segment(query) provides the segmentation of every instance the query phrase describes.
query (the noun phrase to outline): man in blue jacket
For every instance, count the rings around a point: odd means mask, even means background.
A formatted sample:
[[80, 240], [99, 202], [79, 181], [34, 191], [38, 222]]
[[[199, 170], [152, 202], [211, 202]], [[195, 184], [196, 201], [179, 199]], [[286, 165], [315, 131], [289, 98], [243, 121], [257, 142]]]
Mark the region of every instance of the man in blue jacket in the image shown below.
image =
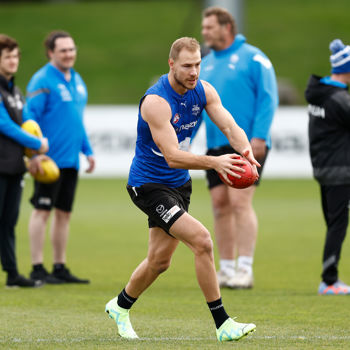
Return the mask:
[[[48, 151], [48, 143], [46, 138], [40, 139], [29, 134], [20, 128], [25, 118], [23, 114], [23, 105], [24, 99], [21, 93], [14, 83], [14, 75], [17, 71], [20, 58], [20, 51], [16, 40], [4, 34], [0, 34], [0, 151], [0, 252], [1, 262], [3, 270], [7, 272], [7, 276], [6, 287], [35, 287], [41, 285], [38, 282], [27, 278], [19, 274], [17, 266], [15, 247], [15, 228], [18, 217], [23, 184], [23, 175], [26, 170], [23, 158], [24, 154], [24, 146], [42, 153]], [[38, 157], [31, 160], [31, 163], [38, 161]]]
[[[243, 35], [237, 33], [234, 19], [227, 10], [215, 6], [204, 10], [202, 25], [202, 34], [206, 44], [212, 50], [202, 61], [201, 79], [206, 80], [214, 86], [220, 95], [223, 105], [232, 115], [238, 124], [246, 133], [253, 149], [254, 156], [262, 166], [259, 170], [260, 174], [271, 144], [270, 137], [270, 128], [275, 111], [278, 104], [278, 96], [276, 78], [271, 62], [261, 50], [246, 43]], [[209, 169], [206, 173], [212, 201], [214, 216], [215, 232], [220, 258], [220, 268], [218, 275], [220, 286], [232, 288], [251, 288], [253, 284], [253, 275], [252, 266], [258, 226], [257, 219], [252, 203], [256, 185], [245, 189], [234, 189], [224, 185], [215, 171]], [[228, 140], [224, 135], [212, 122], [204, 111], [203, 116], [206, 124], [208, 155], [220, 155], [228, 153], [238, 152], [230, 147]]]
[[[80, 151], [86, 156], [90, 166], [86, 170], [89, 174], [94, 170], [95, 162], [92, 149], [87, 136], [83, 121], [83, 115], [87, 100], [87, 90], [84, 82], [81, 77], [73, 68], [76, 58], [76, 47], [73, 39], [69, 33], [61, 31], [54, 31], [49, 34], [44, 42], [49, 62], [35, 73], [27, 87], [27, 109], [33, 119], [38, 122], [44, 135], [48, 137], [50, 148], [48, 154], [56, 163], [60, 170], [60, 179], [53, 184], [42, 184], [35, 181], [35, 187], [31, 202], [34, 207], [29, 224], [29, 230], [33, 270], [30, 276], [36, 280], [41, 280], [47, 283], [89, 283], [89, 281], [81, 279], [71, 274], [65, 265], [66, 261], [66, 247], [69, 231], [69, 224], [76, 187], [78, 179], [79, 157]], [[43, 264], [43, 250], [46, 227], [53, 206], [55, 210], [51, 228], [51, 239], [53, 247], [53, 259], [54, 265], [52, 274], [48, 273]]]

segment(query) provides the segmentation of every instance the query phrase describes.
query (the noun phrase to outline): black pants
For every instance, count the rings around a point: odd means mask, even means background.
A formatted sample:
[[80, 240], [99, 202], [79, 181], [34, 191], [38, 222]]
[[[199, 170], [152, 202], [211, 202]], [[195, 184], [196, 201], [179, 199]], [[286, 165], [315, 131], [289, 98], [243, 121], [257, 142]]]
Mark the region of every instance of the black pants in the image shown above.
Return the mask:
[[22, 182], [22, 175], [4, 175], [0, 174], [0, 250], [1, 262], [3, 270], [11, 273], [17, 272], [17, 267], [15, 249], [15, 226], [17, 222], [22, 191], [21, 180]]
[[338, 263], [340, 258], [342, 245], [345, 238], [349, 219], [350, 191], [350, 185], [330, 186], [321, 185], [322, 208], [327, 227], [326, 241], [325, 242], [323, 257], [323, 267], [322, 278], [325, 283], [329, 285], [335, 283], [338, 279]]

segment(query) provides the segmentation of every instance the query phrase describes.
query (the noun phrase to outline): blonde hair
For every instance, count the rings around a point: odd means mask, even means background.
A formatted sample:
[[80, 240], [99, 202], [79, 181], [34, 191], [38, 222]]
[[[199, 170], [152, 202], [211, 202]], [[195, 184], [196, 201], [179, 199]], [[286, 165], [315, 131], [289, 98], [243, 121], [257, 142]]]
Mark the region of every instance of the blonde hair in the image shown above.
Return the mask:
[[175, 61], [178, 57], [180, 52], [182, 49], [186, 49], [192, 52], [194, 52], [198, 50], [200, 50], [200, 45], [198, 41], [194, 38], [188, 37], [182, 37], [173, 42], [173, 43], [170, 50], [169, 57]]

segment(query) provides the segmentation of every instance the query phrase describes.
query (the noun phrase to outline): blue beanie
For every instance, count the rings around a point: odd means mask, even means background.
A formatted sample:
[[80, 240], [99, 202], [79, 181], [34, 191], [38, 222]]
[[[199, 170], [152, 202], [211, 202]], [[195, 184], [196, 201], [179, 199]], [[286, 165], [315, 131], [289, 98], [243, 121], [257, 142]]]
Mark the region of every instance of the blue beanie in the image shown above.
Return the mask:
[[340, 39], [336, 39], [331, 42], [329, 47], [332, 53], [331, 57], [330, 55], [330, 60], [332, 68], [332, 73], [339, 74], [345, 73], [349, 73], [350, 71], [350, 46], [345, 46], [341, 40]]

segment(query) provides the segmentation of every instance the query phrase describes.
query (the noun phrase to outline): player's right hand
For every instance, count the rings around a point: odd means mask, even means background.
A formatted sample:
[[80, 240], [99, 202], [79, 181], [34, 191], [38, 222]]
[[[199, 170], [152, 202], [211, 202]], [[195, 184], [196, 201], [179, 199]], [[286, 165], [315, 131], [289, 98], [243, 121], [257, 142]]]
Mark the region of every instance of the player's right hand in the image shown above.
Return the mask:
[[227, 174], [229, 174], [233, 176], [234, 177], [240, 178], [240, 175], [236, 173], [243, 173], [246, 171], [245, 170], [241, 168], [243, 167], [235, 166], [236, 165], [244, 164], [244, 160], [240, 159], [239, 159], [237, 154], [226, 154], [219, 156], [215, 157], [217, 163], [215, 168], [214, 169], [220, 174], [221, 174], [228, 183], [231, 184], [231, 181], [228, 179]]
[[43, 154], [35, 156], [28, 160], [27, 167], [27, 168], [31, 175], [33, 175], [33, 176], [39, 172], [41, 174], [45, 173], [44, 172], [42, 168], [41, 163], [43, 160], [47, 160], [50, 159], [49, 157]]

